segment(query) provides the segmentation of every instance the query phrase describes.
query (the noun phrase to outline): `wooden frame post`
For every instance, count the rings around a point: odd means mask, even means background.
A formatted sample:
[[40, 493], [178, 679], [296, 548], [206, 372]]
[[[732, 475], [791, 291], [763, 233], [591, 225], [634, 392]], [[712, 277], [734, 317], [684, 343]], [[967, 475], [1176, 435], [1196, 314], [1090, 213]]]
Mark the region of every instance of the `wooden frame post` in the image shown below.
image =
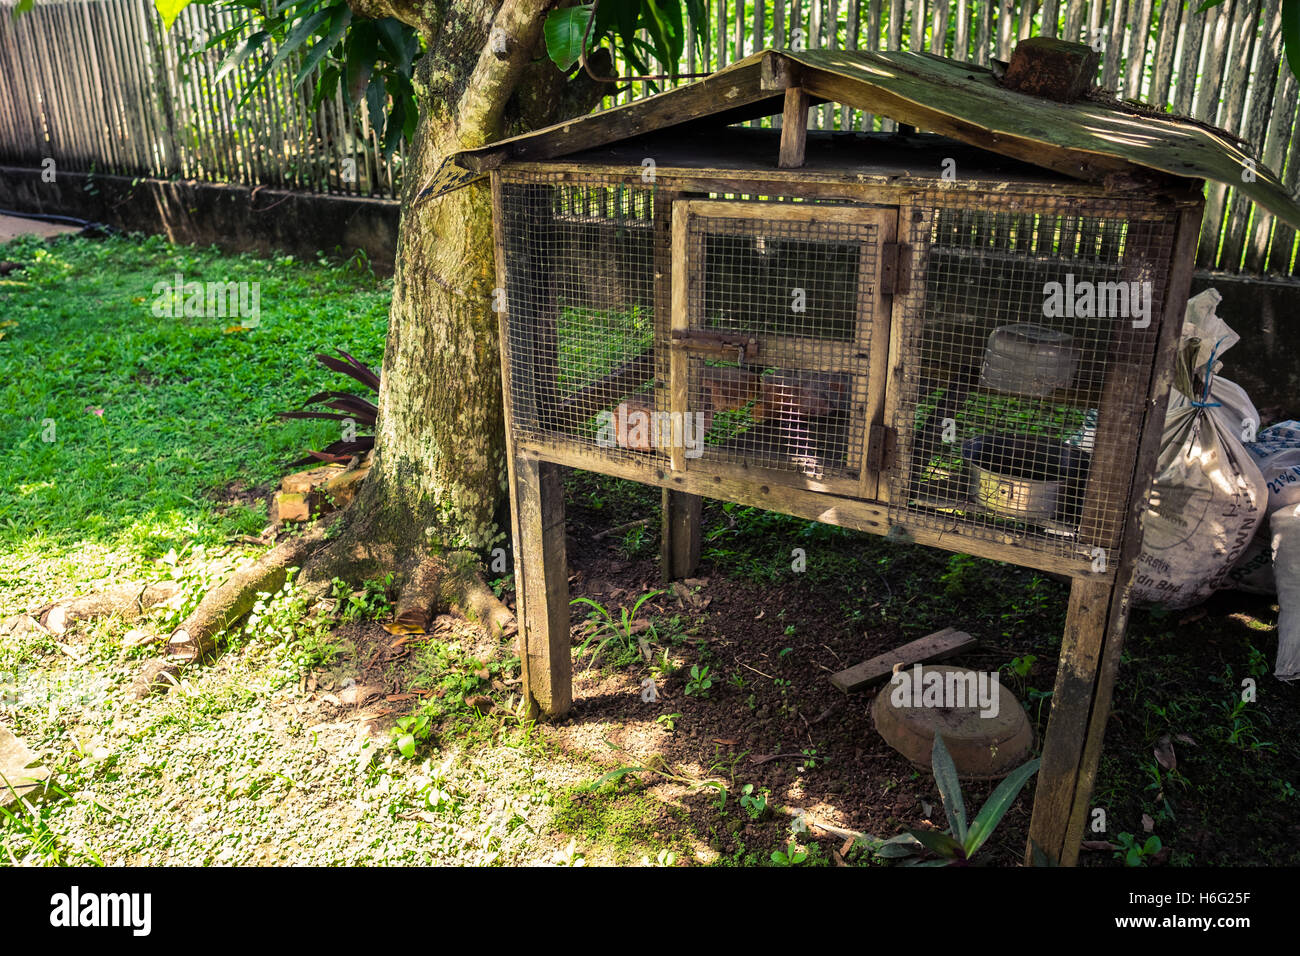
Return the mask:
[[664, 488], [662, 494], [661, 568], [664, 582], [692, 576], [699, 565], [702, 538], [701, 523], [702, 496]]
[[[518, 631], [517, 646], [521, 662], [521, 680], [529, 717], [564, 715], [572, 705], [572, 670], [569, 631], [568, 575], [565, 535], [565, 512], [562, 466], [544, 461], [516, 447], [508, 342], [510, 301], [507, 293], [505, 307], [499, 310], [504, 415], [507, 450], [508, 493], [511, 512]], [[493, 222], [497, 282], [499, 290], [511, 291], [506, 270], [500, 176], [492, 174]]]
[[[1075, 866], [1085, 828], [1126, 629], [1133, 577], [1142, 542], [1142, 518], [1157, 463], [1169, 393], [1193, 268], [1202, 210], [1199, 206], [1183, 212], [1178, 219], [1153, 368], [1118, 365], [1112, 376], [1148, 374], [1147, 398], [1140, 407], [1106, 408], [1110, 404], [1104, 394], [1102, 414], [1116, 417], [1120, 428], [1138, 428], [1142, 437], [1132, 472], [1118, 554], [1109, 557], [1113, 579], [1075, 578], [1071, 591], [1052, 704], [1035, 794], [1025, 861], [1031, 865], [1042, 861]], [[1152, 235], [1139, 224], [1130, 224], [1129, 259], [1140, 261], [1143, 243], [1152, 242]], [[1104, 454], [1094, 456], [1093, 467], [1120, 468]]]
[[564, 467], [522, 452], [514, 457], [511, 501], [515, 528], [515, 578], [522, 678], [530, 714], [557, 717], [567, 713], [572, 703], [572, 672], [563, 479]]
[[778, 163], [779, 168], [796, 168], [804, 165], [807, 136], [807, 128], [810, 103], [810, 97], [807, 91], [801, 87], [793, 86], [785, 89]]
[[[661, 572], [664, 583], [693, 575], [699, 563], [701, 548], [701, 515], [702, 497], [665, 488], [662, 492], [661, 547]], [[673, 308], [673, 210], [675, 201], [685, 195], [679, 190], [657, 189], [654, 197], [655, 263], [654, 309], [656, 335], [658, 342], [668, 342]], [[665, 384], [671, 380], [671, 360], [666, 349], [660, 349], [657, 371], [660, 381]], [[666, 385], [661, 385], [657, 407], [666, 408], [672, 403]]]

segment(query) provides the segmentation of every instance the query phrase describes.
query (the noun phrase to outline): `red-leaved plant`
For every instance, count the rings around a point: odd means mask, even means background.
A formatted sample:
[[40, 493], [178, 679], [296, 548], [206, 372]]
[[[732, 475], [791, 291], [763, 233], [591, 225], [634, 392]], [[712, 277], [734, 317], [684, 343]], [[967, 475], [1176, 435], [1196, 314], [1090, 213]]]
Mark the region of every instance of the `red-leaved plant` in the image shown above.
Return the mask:
[[[357, 434], [349, 439], [340, 439], [319, 450], [309, 450], [308, 456], [290, 463], [290, 467], [309, 463], [314, 460], [326, 462], [345, 462], [354, 456], [364, 454], [374, 447], [373, 431], [377, 415], [377, 405], [367, 398], [347, 392], [327, 390], [315, 394], [306, 399], [298, 410], [277, 413], [278, 417], [294, 419], [324, 419], [354, 422], [357, 430], [370, 430], [371, 434]], [[377, 394], [380, 380], [376, 372], [341, 349], [336, 349], [342, 360], [318, 353], [315, 359], [328, 369], [347, 375]], [[319, 408], [310, 409], [314, 404]], [[335, 411], [319, 410], [327, 408]]]

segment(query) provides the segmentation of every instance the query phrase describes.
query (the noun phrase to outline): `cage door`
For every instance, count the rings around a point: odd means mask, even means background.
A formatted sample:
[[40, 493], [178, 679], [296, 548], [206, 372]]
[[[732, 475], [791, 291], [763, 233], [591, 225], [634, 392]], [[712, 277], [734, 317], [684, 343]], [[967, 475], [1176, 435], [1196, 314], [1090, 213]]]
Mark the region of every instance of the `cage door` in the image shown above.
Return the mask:
[[674, 471], [693, 469], [734, 478], [760, 480], [873, 500], [877, 497], [879, 464], [867, 455], [871, 426], [881, 421], [887, 362], [891, 296], [886, 292], [897, 223], [897, 208], [800, 202], [679, 200], [674, 204], [668, 414], [662, 428]]

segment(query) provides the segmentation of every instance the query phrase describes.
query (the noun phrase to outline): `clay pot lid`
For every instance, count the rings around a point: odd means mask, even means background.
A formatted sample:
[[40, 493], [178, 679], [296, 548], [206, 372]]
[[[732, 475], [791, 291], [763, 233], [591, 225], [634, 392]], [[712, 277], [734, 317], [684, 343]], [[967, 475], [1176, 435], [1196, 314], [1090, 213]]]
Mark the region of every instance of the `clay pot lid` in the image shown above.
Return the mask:
[[[1000, 779], [1028, 760], [1033, 743], [1033, 729], [1021, 704], [1009, 690], [993, 682], [990, 674], [946, 664], [922, 665], [918, 687], [915, 667], [901, 670], [877, 694], [872, 705], [873, 724], [887, 743], [920, 769], [930, 770], [934, 733], [941, 733], [961, 779]], [[965, 700], [964, 706], [949, 706], [946, 695], [941, 706], [926, 705], [925, 692], [932, 673], [941, 675], [945, 691], [950, 685], [949, 675], [954, 675], [951, 686], [966, 689], [980, 686], [969, 681], [983, 678], [984, 687], [996, 705], [982, 709], [978, 698]], [[911, 690], [911, 702], [907, 702], [904, 683], [898, 679], [905, 675]]]

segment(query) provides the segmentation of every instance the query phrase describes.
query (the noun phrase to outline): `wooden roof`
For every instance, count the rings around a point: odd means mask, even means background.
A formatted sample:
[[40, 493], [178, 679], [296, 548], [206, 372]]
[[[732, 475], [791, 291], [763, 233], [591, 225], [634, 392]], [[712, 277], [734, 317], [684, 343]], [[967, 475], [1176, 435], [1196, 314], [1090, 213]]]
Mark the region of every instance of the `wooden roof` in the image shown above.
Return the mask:
[[1229, 184], [1292, 226], [1300, 228], [1300, 207], [1276, 176], [1227, 139], [1206, 128], [1169, 116], [1138, 114], [1115, 105], [1089, 101], [1064, 104], [1002, 88], [990, 70], [925, 53], [812, 50], [767, 50], [743, 59], [704, 79], [637, 101], [453, 155], [421, 196], [437, 195], [455, 188], [510, 160], [550, 160], [704, 118], [723, 125], [781, 112], [786, 87], [801, 86], [813, 97], [867, 111], [1086, 181], [1099, 181], [1112, 174], [1138, 175], [1144, 170]]

